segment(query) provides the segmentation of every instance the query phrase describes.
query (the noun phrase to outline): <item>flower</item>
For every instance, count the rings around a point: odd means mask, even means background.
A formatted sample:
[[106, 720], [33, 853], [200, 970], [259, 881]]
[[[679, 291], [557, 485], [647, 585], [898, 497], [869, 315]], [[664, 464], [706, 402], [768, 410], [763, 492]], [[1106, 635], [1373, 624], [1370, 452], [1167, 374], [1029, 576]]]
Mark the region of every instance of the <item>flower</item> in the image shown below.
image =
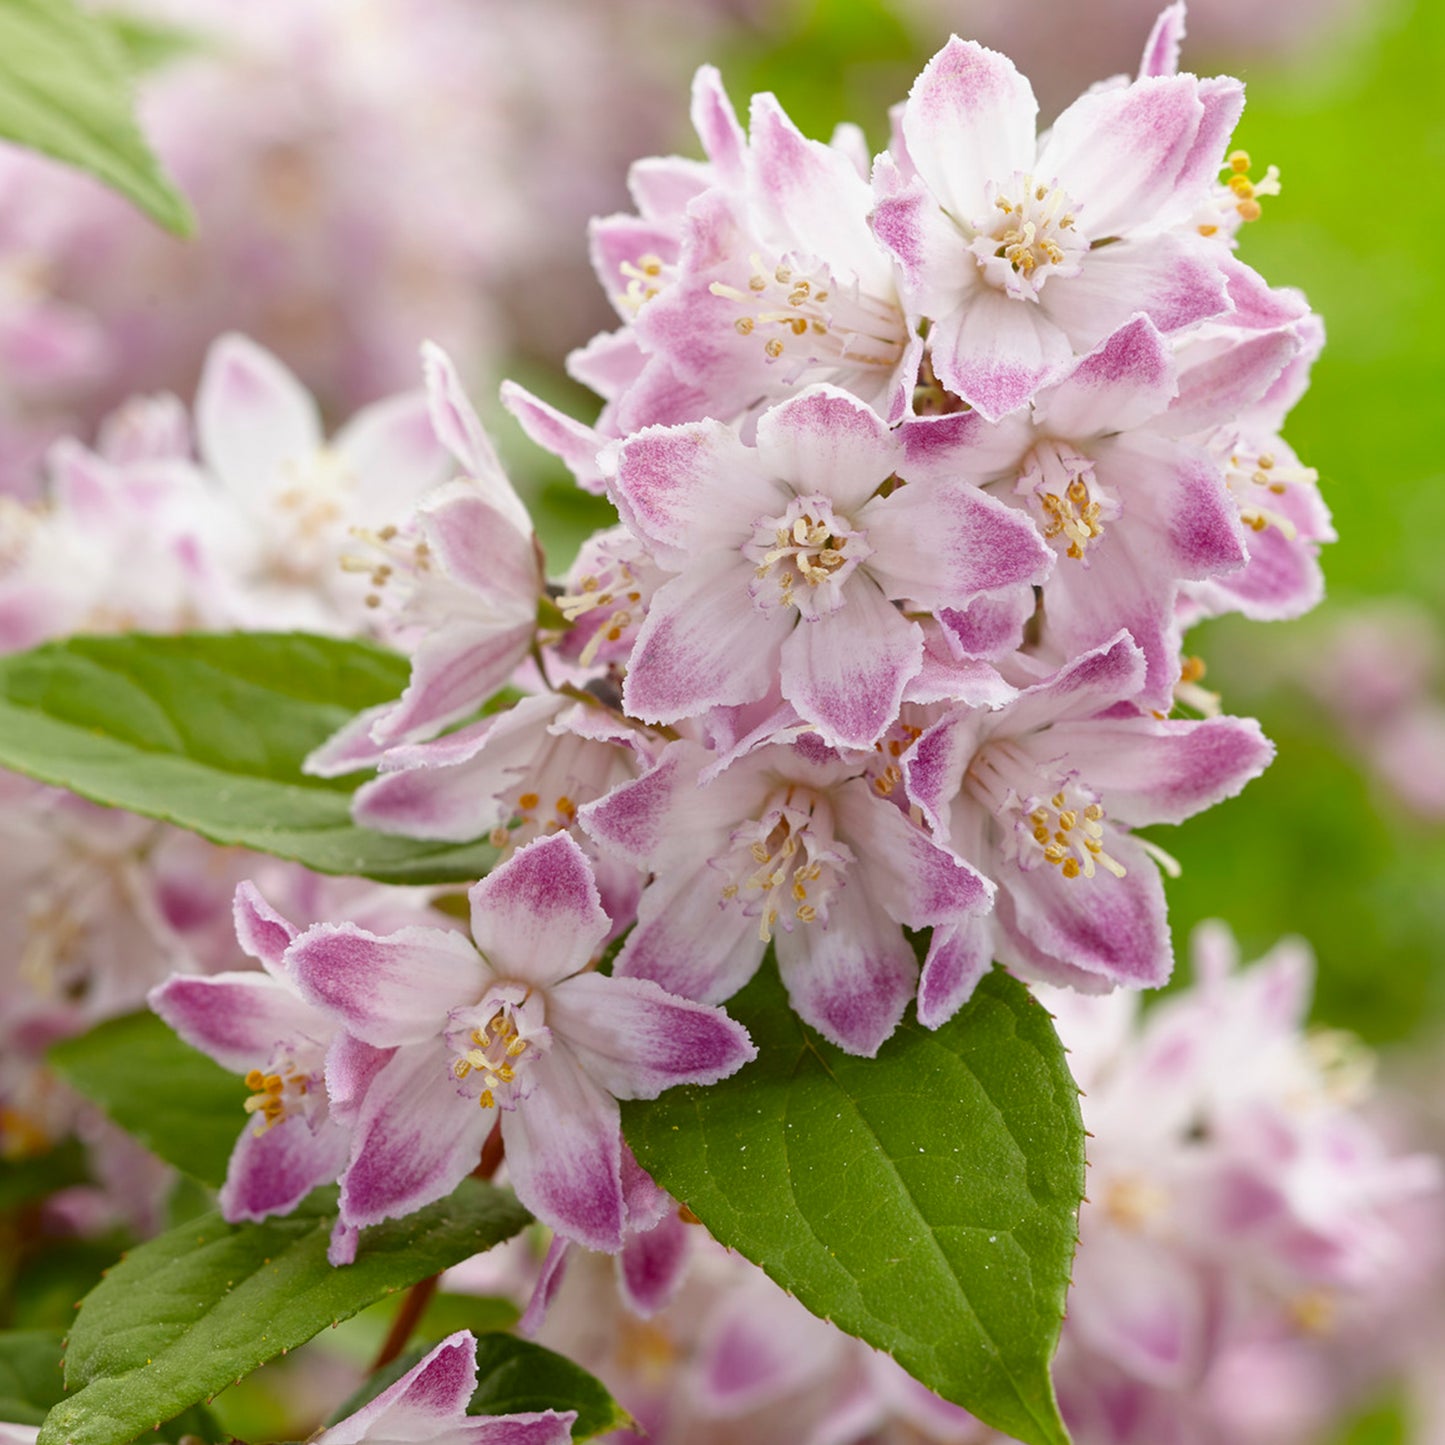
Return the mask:
[[558, 833], [526, 845], [470, 891], [473, 943], [440, 929], [410, 928], [382, 938], [351, 925], [317, 924], [287, 948], [286, 963], [305, 998], [354, 1038], [377, 1049], [394, 1050], [366, 1089], [341, 1185], [341, 1221], [352, 1229], [404, 1214], [447, 1194], [476, 1166], [484, 1140], [498, 1122], [517, 1197], [542, 1221], [590, 1248], [620, 1250], [625, 1219], [618, 1098], [652, 1097], [676, 1083], [713, 1083], [755, 1056], [745, 1031], [720, 1010], [674, 997], [649, 981], [607, 977], [586, 967], [610, 930], [589, 862], [569, 834]]

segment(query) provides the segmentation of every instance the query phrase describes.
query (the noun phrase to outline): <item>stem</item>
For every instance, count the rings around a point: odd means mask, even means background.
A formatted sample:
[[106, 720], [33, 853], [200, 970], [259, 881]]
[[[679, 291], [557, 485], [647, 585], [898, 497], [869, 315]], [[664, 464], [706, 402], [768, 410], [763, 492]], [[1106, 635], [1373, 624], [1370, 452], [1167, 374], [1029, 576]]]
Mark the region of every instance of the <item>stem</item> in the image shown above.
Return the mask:
[[440, 1275], [436, 1274], [420, 1281], [409, 1289], [376, 1358], [371, 1367], [373, 1375], [399, 1357], [412, 1333], [419, 1323], [439, 1285]]
[[479, 1165], [473, 1172], [473, 1177], [486, 1181], [491, 1180], [503, 1160], [504, 1148], [500, 1128], [500, 1120], [493, 1127], [482, 1148]]

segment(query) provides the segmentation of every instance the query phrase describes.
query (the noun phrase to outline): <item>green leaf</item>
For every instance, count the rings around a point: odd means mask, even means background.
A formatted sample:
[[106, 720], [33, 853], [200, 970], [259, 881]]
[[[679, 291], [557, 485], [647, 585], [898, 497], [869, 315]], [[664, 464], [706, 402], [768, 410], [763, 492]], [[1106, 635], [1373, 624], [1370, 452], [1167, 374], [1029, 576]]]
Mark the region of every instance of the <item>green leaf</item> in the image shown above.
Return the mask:
[[586, 1441], [597, 1435], [634, 1426], [632, 1418], [620, 1407], [600, 1381], [565, 1357], [508, 1333], [494, 1333], [478, 1336], [478, 1384], [467, 1412], [473, 1415], [496, 1415], [547, 1410], [578, 1412], [572, 1431], [574, 1441]]
[[1021, 984], [998, 970], [983, 980], [970, 1004], [937, 1032], [906, 1021], [873, 1061], [848, 1055], [819, 1038], [794, 1015], [770, 965], [727, 1008], [751, 1033], [760, 1058], [712, 1088], [674, 1088], [656, 1101], [623, 1104], [624, 1131], [639, 1161], [722, 1241], [752, 1260], [813, 1312], [888, 1353], [927, 1386], [1028, 1445], [1056, 1445], [1067, 1440], [1047, 1371], [1061, 1328], [1084, 1180], [1083, 1133], [1076, 1090], [1049, 1018]]
[[103, 11], [95, 16], [96, 21], [107, 29], [117, 43], [133, 74], [141, 74], [162, 68], [175, 60], [207, 50], [210, 41], [198, 33], [142, 16], [114, 11]]
[[63, 1377], [60, 1363], [63, 1350], [63, 1337], [56, 1332], [35, 1330], [0, 1333], [0, 1421], [26, 1425], [40, 1425], [49, 1409], [62, 1399], [64, 1391]]
[[52, 1046], [48, 1061], [77, 1091], [102, 1108], [111, 1119], [163, 1159], [203, 1183], [216, 1187], [224, 1182], [228, 1160], [247, 1118], [243, 1106], [248, 1092], [244, 1082], [183, 1041], [157, 1015], [144, 1011], [104, 1022], [87, 1033]]
[[323, 1328], [517, 1233], [530, 1217], [506, 1191], [467, 1179], [453, 1195], [403, 1220], [389, 1222], [365, 1232], [354, 1264], [340, 1269], [327, 1264], [326, 1249], [335, 1208], [335, 1190], [317, 1191], [290, 1216], [257, 1224], [229, 1225], [212, 1212], [131, 1251], [83, 1301], [68, 1339], [64, 1379], [73, 1393], [51, 1411], [41, 1431], [40, 1445], [121, 1445], [235, 1382], [267, 1361], [304, 1343]]
[[74, 638], [0, 659], [0, 764], [96, 801], [177, 824], [213, 840], [293, 859], [323, 874], [357, 874], [392, 883], [459, 883], [482, 877], [496, 856], [490, 845], [423, 842], [357, 828], [349, 817], [349, 781], [307, 777], [300, 769], [306, 756], [359, 710], [399, 697], [409, 674], [405, 659], [368, 644], [300, 634], [243, 634]]
[[167, 180], [134, 121], [129, 69], [123, 52], [108, 29], [65, 0], [0, 0], [0, 135], [90, 173], [131, 200], [164, 227], [182, 236], [192, 233], [193, 221], [187, 202]]

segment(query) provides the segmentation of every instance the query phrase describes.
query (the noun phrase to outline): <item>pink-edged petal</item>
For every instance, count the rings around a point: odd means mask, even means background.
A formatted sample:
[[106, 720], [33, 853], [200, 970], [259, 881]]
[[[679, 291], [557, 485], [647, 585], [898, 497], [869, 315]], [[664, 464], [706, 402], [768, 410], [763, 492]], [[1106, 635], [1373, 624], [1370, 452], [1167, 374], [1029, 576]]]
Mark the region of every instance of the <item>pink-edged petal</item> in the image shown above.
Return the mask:
[[904, 755], [902, 765], [906, 794], [911, 805], [919, 808], [928, 827], [944, 842], [952, 841], [954, 829], [954, 807], [966, 768], [980, 745], [980, 721], [978, 713], [965, 709], [954, 709], [930, 726]]
[[452, 1070], [453, 1055], [439, 1036], [398, 1049], [376, 1076], [365, 1094], [354, 1130], [352, 1158], [341, 1179], [340, 1214], [350, 1227], [363, 1227], [407, 1214], [450, 1193], [478, 1164], [483, 1144], [495, 1121], [494, 1111], [480, 1109], [475, 1098], [459, 1093]]
[[[923, 670], [906, 686], [905, 703], [953, 703], [972, 708], [997, 709], [1018, 696], [1018, 689], [1005, 680], [993, 664], [983, 659], [960, 655], [956, 644], [940, 623], [924, 622], [925, 648]], [[1018, 645], [1021, 639], [1017, 636], [1000, 651], [1008, 652]]]
[[716, 67], [704, 64], [695, 72], [691, 94], [691, 119], [704, 151], [715, 170], [719, 180], [730, 186], [742, 181], [746, 146], [746, 137]]
[[1224, 161], [1226, 145], [1243, 112], [1245, 97], [1244, 83], [1230, 76], [1214, 76], [1199, 80], [1197, 94], [1204, 110], [1193, 144], [1179, 175], [1172, 204], [1165, 206], [1153, 222], [1154, 226], [1185, 222], [1191, 219], [1197, 208], [1197, 197], [1213, 189]]
[[534, 1059], [527, 1072], [534, 1085], [512, 1110], [502, 1112], [501, 1124], [510, 1180], [520, 1201], [546, 1225], [588, 1248], [616, 1254], [622, 1247], [625, 1212], [621, 1178], [620, 1117], [616, 1101], [593, 1082], [564, 1044]]
[[363, 1440], [417, 1440], [440, 1436], [448, 1423], [461, 1423], [455, 1417], [464, 1416], [477, 1382], [476, 1339], [469, 1331], [459, 1331], [441, 1342], [406, 1373], [360, 1409], [321, 1433], [314, 1445], [354, 1445]]
[[921, 628], [901, 616], [871, 579], [861, 574], [850, 581], [844, 606], [823, 617], [802, 620], [783, 644], [781, 658], [781, 687], [784, 698], [793, 704], [804, 719], [813, 724], [829, 747], [871, 748], [897, 718], [906, 685], [922, 669], [923, 643]]
[[238, 941], [244, 953], [260, 962], [270, 975], [279, 976], [282, 970], [284, 953], [299, 931], [269, 904], [253, 882], [245, 881], [237, 886], [233, 901], [233, 917]]
[[712, 168], [705, 162], [675, 156], [639, 158], [629, 167], [627, 179], [628, 189], [640, 215], [647, 220], [667, 220], [682, 214], [689, 203], [704, 191], [715, 179]]
[[994, 891], [992, 885], [968, 863], [934, 841], [901, 810], [861, 781], [835, 791], [835, 806], [842, 829], [858, 851], [867, 871], [869, 892], [895, 920], [913, 929], [954, 923], [989, 910]]
[[231, 1222], [260, 1220], [274, 1214], [288, 1213], [312, 1189], [335, 1180], [346, 1163], [350, 1144], [349, 1133], [329, 1119], [321, 1119], [315, 1129], [305, 1117], [288, 1117], [267, 1129], [248, 1121], [231, 1156], [218, 1200], [224, 1218]]
[[[1185, 589], [1187, 594], [1201, 602], [1211, 615], [1234, 610], [1253, 620], [1266, 621], [1286, 620], [1305, 615], [1323, 600], [1326, 586], [1318, 557], [1319, 540], [1333, 540], [1333, 531], [1326, 526], [1324, 536], [1311, 535], [1302, 527], [1293, 539], [1274, 524], [1248, 537], [1249, 560], [1242, 569]], [[1272, 508], [1289, 516], [1288, 498], [1285, 505]]]
[[400, 700], [379, 714], [372, 724], [371, 737], [382, 746], [415, 741], [469, 715], [505, 684], [530, 650], [535, 628], [533, 620], [522, 624], [482, 624], [460, 619], [427, 635], [413, 653], [411, 678]]
[[909, 306], [910, 327], [925, 315], [931, 318], [952, 310], [964, 297], [976, 295], [982, 284], [964, 234], [942, 211], [936, 198], [918, 177], [906, 175], [886, 152], [875, 161], [873, 180], [875, 201], [870, 223], [879, 242], [891, 254], [900, 269]]
[[1254, 719], [1224, 716], [1197, 721], [1163, 720], [1147, 715], [1134, 718], [1103, 718], [1089, 722], [1060, 724], [1049, 737], [1091, 786], [1103, 795], [1109, 814], [1128, 824], [1177, 823], [1237, 793], [1270, 763], [1275, 751]]
[[305, 460], [322, 444], [323, 434], [315, 400], [274, 356], [245, 337], [232, 332], [215, 341], [207, 354], [195, 407], [198, 446], [203, 461], [231, 491], [244, 498], [284, 483], [284, 465], [289, 459]]
[[779, 971], [795, 1012], [824, 1037], [849, 1053], [872, 1058], [897, 1026], [916, 990], [919, 970], [913, 950], [900, 927], [868, 893], [857, 876], [853, 876], [830, 898], [827, 925], [805, 924], [777, 935], [775, 943]]
[[1050, 678], [1028, 689], [989, 723], [990, 733], [1019, 734], [1069, 719], [1088, 718], [1118, 702], [1134, 698], [1145, 680], [1145, 658], [1140, 648], [1125, 630], [1073, 660]]
[[765, 696], [776, 680], [779, 648], [794, 628], [796, 612], [780, 607], [765, 615], [753, 604], [746, 587], [752, 571], [740, 555], [725, 552], [672, 579], [655, 594], [633, 650], [623, 691], [626, 712], [646, 722], [668, 724], [697, 715], [710, 707], [749, 703]]
[[307, 929], [293, 944], [287, 954], [287, 969], [306, 998], [333, 1014], [341, 1025], [365, 1042], [381, 1048], [419, 1043], [438, 1035], [449, 1010], [478, 1000], [492, 977], [472, 944], [455, 932], [413, 926], [381, 938], [351, 923], [322, 923]]
[[1028, 82], [1006, 56], [954, 36], [929, 62], [913, 85], [903, 113], [902, 128], [910, 159], [941, 205], [955, 220], [973, 224], [982, 221], [987, 184], [1009, 179], [1015, 172], [1033, 171], [1037, 104]]
[[[930, 337], [930, 354], [939, 380], [992, 422], [1030, 401], [1041, 386], [1058, 378], [1072, 360], [1073, 348], [1049, 309], [986, 287], [979, 287], [960, 308], [938, 318]], [[1046, 299], [1052, 303], [1058, 282], [1051, 283]], [[1085, 272], [1093, 262], [1092, 254], [1085, 263]]]
[[643, 892], [638, 909], [638, 921], [615, 962], [614, 976], [654, 980], [670, 993], [708, 1003], [720, 1002], [739, 990], [755, 973], [767, 948], [759, 935], [758, 919], [724, 903], [722, 876], [704, 860], [693, 867], [673, 867], [661, 872]]
[[421, 390], [385, 399], [358, 412], [334, 437], [330, 447], [341, 456], [356, 479], [356, 520], [363, 525], [404, 516], [426, 488], [444, 480], [450, 469], [448, 454], [433, 431], [426, 393]]
[[767, 474], [785, 479], [796, 494], [822, 493], [846, 513], [860, 508], [903, 463], [903, 448], [878, 413], [854, 396], [833, 386], [815, 385], [766, 412], [757, 423], [757, 458]]
[[997, 915], [1006, 932], [1015, 933], [1045, 957], [1116, 984], [1136, 988], [1161, 986], [1169, 977], [1173, 961], [1163, 890], [1157, 867], [1137, 842], [1119, 829], [1109, 829], [1104, 840], [1105, 849], [1126, 871], [1121, 878], [1099, 866], [1093, 876], [1064, 877], [1059, 869], [1041, 864], [1029, 871], [1008, 864], [995, 875], [1001, 889], [996, 903]]
[[364, 710], [341, 727], [333, 736], [306, 757], [302, 771], [312, 776], [336, 777], [377, 766], [386, 750], [385, 745], [377, 743], [372, 736], [372, 729], [384, 720], [396, 707], [396, 702], [388, 702]]
[[415, 838], [463, 842], [483, 837], [505, 820], [511, 811], [489, 791], [473, 786], [474, 780], [463, 770], [421, 767], [387, 773], [360, 788], [353, 799], [352, 820], [360, 827]]
[[[1217, 258], [1217, 264], [1225, 280], [1232, 309], [1228, 319], [1229, 325], [1249, 330], [1271, 330], [1305, 321], [1310, 315], [1309, 303], [1301, 292], [1293, 288], [1271, 288], [1257, 272], [1234, 256], [1227, 253]], [[1310, 319], [1318, 325], [1318, 317]]]
[[992, 966], [994, 929], [991, 918], [977, 917], [963, 922], [934, 929], [920, 978], [917, 999], [918, 1023], [934, 1030], [948, 1021], [971, 997], [978, 983]]
[[573, 1438], [572, 1428], [577, 1417], [576, 1411], [555, 1412], [546, 1411], [491, 1417], [470, 1417], [456, 1429], [457, 1445], [569, 1445]]
[[337, 1034], [327, 1051], [325, 1063], [325, 1084], [331, 1117], [349, 1128], [355, 1122], [364, 1096], [382, 1068], [394, 1054], [394, 1050], [377, 1048], [343, 1031]]
[[517, 622], [533, 613], [543, 581], [530, 521], [523, 509], [520, 520], [496, 505], [494, 499], [468, 479], [433, 491], [418, 509], [418, 519], [435, 560], [447, 577], [469, 590], [482, 604], [497, 609], [498, 619]]
[[310, 1045], [322, 1051], [337, 1027], [331, 1016], [304, 1000], [284, 981], [259, 972], [232, 972], [203, 977], [176, 975], [149, 991], [149, 1005], [180, 1037], [234, 1073], [243, 1074], [265, 1064], [281, 1045]]
[[354, 1263], [359, 1242], [360, 1232], [359, 1228], [347, 1225], [339, 1214], [333, 1225], [328, 1242], [327, 1261], [336, 1269]]
[[1135, 428], [1166, 411], [1179, 390], [1174, 358], [1167, 343], [1148, 317], [1140, 315], [1129, 320], [1084, 358], [1067, 378], [1040, 398], [1034, 417], [1042, 434], [1078, 439]]
[[867, 568], [889, 597], [913, 601], [928, 609], [966, 608], [982, 595], [1020, 584], [1030, 587], [1042, 582], [1054, 565], [1054, 553], [1025, 514], [982, 491], [957, 481], [915, 480], [870, 505], [862, 518], [873, 553]]
[[584, 490], [598, 495], [605, 490], [605, 483], [597, 463], [598, 454], [608, 442], [594, 428], [588, 427], [545, 403], [514, 382], [506, 380], [501, 387], [501, 401], [534, 443], [561, 459]]
[[[1095, 243], [1135, 229], [1157, 227], [1156, 216], [1174, 201], [1205, 114], [1195, 76], [1148, 77], [1123, 88], [1090, 90], [1069, 106], [1056, 120], [1036, 163], [1038, 175], [1054, 178], [1080, 205], [1080, 220]], [[1208, 195], [1200, 186], [1197, 201]]]
[[570, 352], [565, 360], [565, 369], [570, 377], [608, 399], [614, 398], [636, 382], [648, 363], [648, 358], [639, 345], [635, 330], [629, 325], [612, 332], [599, 333], [583, 346]]
[[620, 785], [600, 799], [579, 809], [578, 821], [586, 834], [600, 847], [639, 868], [648, 868], [659, 853], [667, 834], [679, 789], [696, 787], [698, 756], [692, 745], [683, 742], [666, 748], [654, 767], [635, 780]]
[[692, 1227], [684, 1223], [673, 1207], [652, 1227], [638, 1232], [628, 1231], [619, 1260], [618, 1279], [620, 1291], [628, 1308], [643, 1319], [651, 1318], [673, 1301], [684, 1278], [690, 1251]]
[[591, 863], [569, 833], [559, 833], [529, 843], [469, 891], [472, 931], [477, 947], [500, 977], [528, 982], [544, 988], [581, 970], [604, 942], [611, 924], [602, 907]]
[[1181, 46], [1185, 36], [1186, 5], [1183, 0], [1176, 0], [1162, 11], [1156, 20], [1144, 48], [1138, 74], [1142, 78], [1175, 75], [1178, 70]]
[[736, 540], [741, 546], [757, 518], [780, 509], [788, 494], [768, 476], [756, 453], [744, 445], [734, 429], [709, 420], [676, 427], [650, 427], [628, 438], [618, 452], [611, 488], [628, 524], [645, 539], [689, 555]]
[[1137, 313], [1145, 314], [1161, 332], [1174, 332], [1227, 312], [1230, 298], [1214, 247], [1202, 241], [1197, 245], [1166, 234], [1138, 241], [1126, 240], [1088, 252], [1077, 275], [1051, 279], [1042, 297], [1043, 306], [1079, 352], [1093, 347]]
[[517, 1332], [525, 1338], [535, 1338], [545, 1324], [547, 1315], [565, 1276], [568, 1257], [574, 1247], [572, 1241], [554, 1233], [534, 1284], [532, 1294], [517, 1324]]
[[1165, 420], [1174, 435], [1186, 435], [1236, 421], [1242, 413], [1262, 399], [1300, 349], [1299, 338], [1287, 329], [1232, 337], [1219, 344], [1196, 348], [1186, 347], [1181, 356], [1180, 391]]
[[952, 639], [958, 655], [966, 659], [996, 660], [1017, 650], [1022, 644], [1024, 627], [1036, 611], [1037, 601], [1032, 585], [1023, 584], [977, 598], [964, 609], [941, 609], [938, 617]]
[[722, 1010], [672, 995], [648, 979], [584, 974], [557, 985], [549, 994], [547, 1021], [554, 1034], [563, 1038], [587, 1075], [616, 1098], [655, 1098], [665, 1089], [684, 1083], [710, 1084], [729, 1076], [757, 1056], [746, 1031]]
[[421, 350], [433, 431], [440, 442], [452, 454], [489, 504], [522, 535], [530, 535], [532, 521], [507, 476], [492, 444], [482, 426], [448, 355], [437, 345], [427, 341]]

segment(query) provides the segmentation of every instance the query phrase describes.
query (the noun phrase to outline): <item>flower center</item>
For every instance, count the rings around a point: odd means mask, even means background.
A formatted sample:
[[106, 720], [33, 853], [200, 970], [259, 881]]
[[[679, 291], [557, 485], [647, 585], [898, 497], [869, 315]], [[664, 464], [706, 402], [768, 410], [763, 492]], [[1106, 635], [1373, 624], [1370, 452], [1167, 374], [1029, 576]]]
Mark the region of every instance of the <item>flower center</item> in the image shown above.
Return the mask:
[[994, 188], [993, 205], [999, 214], [981, 226], [972, 247], [990, 284], [1019, 297], [1035, 297], [1050, 275], [1074, 276], [1089, 245], [1077, 228], [1073, 205], [1060, 187], [1039, 182], [1033, 176], [1016, 172], [1011, 182]]
[[1274, 503], [1274, 499], [1285, 496], [1292, 484], [1317, 484], [1319, 474], [1313, 469], [1281, 460], [1269, 447], [1257, 448], [1244, 437], [1236, 437], [1223, 460], [1227, 485], [1240, 508], [1241, 522], [1258, 533], [1273, 525], [1290, 541], [1298, 535], [1295, 525]]
[[1015, 743], [1000, 741], [985, 746], [973, 760], [965, 776], [965, 786], [973, 797], [989, 809], [1004, 827], [1001, 853], [1027, 872], [1044, 863], [1059, 870], [1064, 878], [1093, 877], [1100, 866], [1121, 879], [1127, 870], [1105, 851], [1105, 811], [1097, 795], [1072, 774], [1059, 774], [1051, 780], [1041, 775], [1038, 765]]
[[817, 495], [795, 499], [783, 514], [758, 520], [743, 553], [756, 567], [749, 591], [754, 600], [765, 612], [776, 606], [795, 606], [803, 617], [815, 618], [829, 614], [842, 605], [842, 585], [858, 564], [872, 554], [862, 534], [834, 513], [828, 498]]
[[1112, 521], [1120, 515], [1120, 504], [1098, 484], [1091, 459], [1064, 443], [1049, 441], [1036, 446], [1023, 461], [1014, 492], [1028, 497], [1046, 538], [1057, 543], [1067, 556], [1087, 563], [1086, 550], [1103, 536], [1105, 521]]
[[834, 837], [833, 810], [825, 798], [799, 785], [787, 785], [772, 796], [759, 817], [742, 824], [730, 835], [730, 851], [710, 861], [728, 877], [721, 894], [724, 900], [738, 902], [746, 916], [759, 917], [759, 938], [771, 943], [773, 927], [781, 920], [790, 932], [794, 921], [806, 924], [821, 920], [826, 927], [828, 900], [841, 881], [840, 874], [854, 859], [853, 851]]
[[600, 609], [609, 609], [596, 624], [578, 659], [581, 667], [591, 666], [603, 644], [617, 644], [640, 624], [645, 610], [644, 589], [627, 558], [600, 558], [600, 567], [580, 579], [575, 592], [563, 594], [554, 600], [568, 623], [575, 624]]
[[626, 281], [625, 289], [615, 295], [620, 307], [635, 316], [649, 300], [654, 299], [676, 276], [676, 266], [667, 263], [655, 253], [646, 253], [638, 257], [636, 261], [623, 261], [618, 268]]
[[476, 1008], [457, 1016], [454, 1026], [447, 1034], [448, 1043], [457, 1055], [451, 1067], [455, 1079], [466, 1086], [462, 1093], [477, 1088], [480, 1108], [510, 1108], [528, 1092], [524, 1076], [530, 1050], [544, 1052], [551, 1038], [544, 1022], [544, 1005], [541, 995], [521, 985], [505, 985]]
[[245, 1084], [253, 1092], [244, 1102], [245, 1112], [259, 1116], [256, 1134], [260, 1136], [287, 1117], [308, 1112], [307, 1100], [311, 1090], [312, 1078], [289, 1061], [270, 1072], [254, 1068], [245, 1076]]
[[1232, 235], [1241, 224], [1259, 220], [1262, 214], [1261, 198], [1278, 195], [1281, 191], [1278, 168], [1271, 164], [1259, 180], [1252, 180], [1249, 175], [1253, 163], [1248, 151], [1236, 150], [1228, 158], [1222, 182], [1215, 186], [1209, 204], [1196, 223], [1200, 234], [1207, 237], [1217, 234], [1221, 229]]
[[897, 304], [862, 293], [857, 283], [838, 284], [826, 266], [788, 256], [769, 268], [756, 253], [750, 259], [753, 270], [745, 289], [717, 281], [710, 284], [710, 293], [739, 305], [743, 312], [733, 320], [734, 329], [743, 337], [759, 336], [765, 360], [771, 364], [785, 358], [805, 369], [813, 364], [832, 368], [893, 370], [909, 342], [906, 321]]

